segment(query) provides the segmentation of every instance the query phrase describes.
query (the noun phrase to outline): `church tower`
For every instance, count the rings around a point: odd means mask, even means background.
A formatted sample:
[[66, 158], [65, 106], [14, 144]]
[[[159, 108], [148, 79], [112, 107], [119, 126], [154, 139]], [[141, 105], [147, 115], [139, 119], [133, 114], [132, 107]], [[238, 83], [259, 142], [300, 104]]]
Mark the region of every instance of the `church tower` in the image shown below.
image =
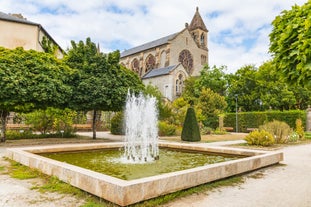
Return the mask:
[[196, 6], [196, 11], [194, 16], [188, 28], [188, 29], [199, 48], [207, 50], [207, 36], [208, 31], [201, 16], [199, 12], [199, 8], [197, 7]]

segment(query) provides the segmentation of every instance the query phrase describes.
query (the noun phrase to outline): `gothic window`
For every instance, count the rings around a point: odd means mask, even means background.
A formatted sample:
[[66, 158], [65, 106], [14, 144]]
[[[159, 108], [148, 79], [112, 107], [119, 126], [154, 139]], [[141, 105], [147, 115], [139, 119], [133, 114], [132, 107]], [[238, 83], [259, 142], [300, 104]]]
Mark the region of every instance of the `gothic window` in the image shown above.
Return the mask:
[[194, 31], [192, 34], [194, 41], [197, 41], [197, 37]]
[[154, 56], [150, 54], [146, 59], [145, 66], [146, 66], [145, 68], [145, 72], [146, 72], [154, 68], [155, 68], [155, 64], [156, 64], [155, 58]]
[[166, 54], [165, 49], [163, 52], [162, 50], [160, 62], [160, 67], [162, 67], [160, 68], [165, 67], [166, 59]]
[[131, 66], [131, 67], [134, 72], [139, 73], [139, 62], [137, 58], [136, 58], [132, 61]]
[[190, 50], [184, 50], [182, 51], [181, 51], [179, 55], [179, 59], [178, 59], [181, 64], [182, 62], [182, 64], [189, 74], [192, 74], [193, 70], [193, 59], [192, 54], [188, 51]]
[[205, 38], [204, 33], [202, 33], [200, 38], [200, 42], [201, 46], [205, 46]]
[[205, 55], [201, 55], [201, 65], [203, 65], [207, 63], [207, 57]]
[[176, 95], [179, 96], [180, 96], [183, 91], [184, 85], [184, 78], [182, 74], [179, 74], [176, 80]]

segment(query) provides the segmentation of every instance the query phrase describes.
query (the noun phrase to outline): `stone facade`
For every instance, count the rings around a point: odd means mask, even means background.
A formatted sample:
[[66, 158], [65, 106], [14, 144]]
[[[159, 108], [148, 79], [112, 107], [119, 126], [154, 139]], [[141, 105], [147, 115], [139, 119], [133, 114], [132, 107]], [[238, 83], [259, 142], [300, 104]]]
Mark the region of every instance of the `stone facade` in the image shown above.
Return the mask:
[[47, 32], [40, 24], [29, 21], [25, 19], [22, 15], [18, 14], [6, 14], [0, 11], [0, 46], [11, 49], [18, 47], [22, 47], [26, 50], [32, 49], [38, 51], [43, 51], [42, 44], [43, 37], [45, 37], [49, 40], [54, 44], [58, 46], [58, 50], [56, 51], [56, 55], [58, 58], [62, 58], [64, 53], [61, 48]]
[[[190, 24], [186, 23], [185, 28], [178, 32], [127, 50], [121, 53], [120, 63], [126, 67], [136, 72], [142, 79], [144, 83], [151, 84], [158, 87], [164, 97], [168, 98], [169, 100], [173, 100], [179, 96], [182, 91], [183, 86], [180, 86], [180, 74], [182, 74], [183, 84], [184, 79], [190, 76], [199, 76], [201, 70], [208, 62], [208, 31], [201, 17], [197, 8], [194, 16]], [[163, 73], [156, 72], [157, 76], [150, 77], [150, 72], [156, 70], [160, 70], [177, 65], [179, 65], [177, 72]]]

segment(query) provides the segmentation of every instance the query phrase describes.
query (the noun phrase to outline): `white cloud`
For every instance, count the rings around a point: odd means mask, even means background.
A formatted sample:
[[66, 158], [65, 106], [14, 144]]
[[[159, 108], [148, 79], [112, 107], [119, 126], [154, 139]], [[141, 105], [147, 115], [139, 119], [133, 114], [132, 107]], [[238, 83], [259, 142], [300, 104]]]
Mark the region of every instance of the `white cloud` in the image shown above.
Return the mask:
[[190, 22], [194, 14], [197, 5], [209, 31], [209, 60], [211, 65], [227, 65], [230, 72], [234, 72], [245, 64], [254, 64], [258, 66], [264, 61], [270, 58], [268, 53], [270, 25], [275, 16], [285, 9], [289, 9], [295, 4], [302, 5], [306, 0], [257, 0], [237, 1], [229, 0], [211, 1], [199, 0], [191, 1], [169, 0], [148, 0], [144, 1], [138, 0], [93, 0], [89, 1], [81, 0], [40, 0], [0, 0], [0, 11], [8, 13], [22, 13], [27, 19], [41, 24], [64, 49], [70, 47], [70, 40], [78, 41], [91, 37], [93, 42], [100, 43], [103, 51], [107, 52], [118, 49], [123, 50], [183, 30], [185, 22]]

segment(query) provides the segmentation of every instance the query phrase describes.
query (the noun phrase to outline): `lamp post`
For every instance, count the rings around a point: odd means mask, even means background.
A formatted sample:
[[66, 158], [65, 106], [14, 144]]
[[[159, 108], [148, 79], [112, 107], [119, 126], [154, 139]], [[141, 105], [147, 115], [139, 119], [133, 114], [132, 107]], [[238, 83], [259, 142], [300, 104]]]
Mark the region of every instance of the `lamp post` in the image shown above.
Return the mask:
[[238, 99], [238, 95], [236, 94], [235, 94], [236, 108], [236, 132], [238, 132], [238, 104], [237, 103]]

